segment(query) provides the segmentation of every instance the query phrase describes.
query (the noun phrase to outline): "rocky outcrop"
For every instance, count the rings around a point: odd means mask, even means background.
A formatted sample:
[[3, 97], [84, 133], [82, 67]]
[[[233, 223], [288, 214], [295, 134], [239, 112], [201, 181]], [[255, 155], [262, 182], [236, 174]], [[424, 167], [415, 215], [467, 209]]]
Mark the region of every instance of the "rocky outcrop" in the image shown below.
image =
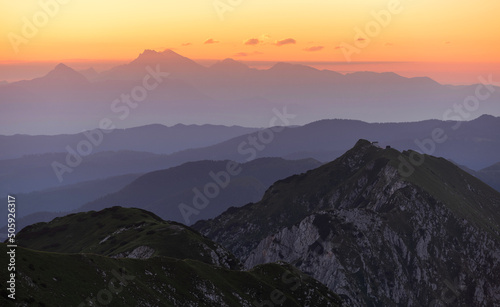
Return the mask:
[[148, 259], [154, 255], [155, 251], [155, 250], [150, 247], [146, 246], [140, 246], [136, 248], [129, 252], [117, 254], [116, 256], [113, 256], [113, 258], [123, 258], [142, 259]]

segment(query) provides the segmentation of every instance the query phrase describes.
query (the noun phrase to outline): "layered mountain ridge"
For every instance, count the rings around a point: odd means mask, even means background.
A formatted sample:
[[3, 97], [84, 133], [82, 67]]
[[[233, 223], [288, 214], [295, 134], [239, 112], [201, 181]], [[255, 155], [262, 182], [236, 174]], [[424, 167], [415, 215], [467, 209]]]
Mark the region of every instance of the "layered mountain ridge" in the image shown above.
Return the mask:
[[[79, 73], [70, 68], [60, 65], [43, 77], [27, 81], [13, 82], [0, 87], [1, 104], [10, 110], [9, 116], [0, 116], [6, 127], [0, 133], [4, 134], [25, 133], [49, 133], [74, 132], [95, 128], [103, 117], [108, 117], [120, 128], [149, 124], [154, 122], [172, 125], [178, 123], [215, 123], [229, 125], [237, 124], [254, 127], [263, 127], [268, 125], [274, 107], [287, 107], [298, 115], [294, 124], [304, 124], [326, 118], [350, 118], [373, 122], [400, 122], [439, 118], [466, 120], [484, 114], [500, 115], [500, 107], [497, 102], [500, 92], [491, 79], [483, 75], [483, 83], [466, 86], [456, 86], [442, 85], [426, 77], [408, 78], [392, 73], [359, 72], [343, 74], [302, 65], [286, 63], [277, 63], [268, 69], [253, 69], [235, 61], [226, 59], [209, 67], [204, 66], [171, 50], [161, 51], [145, 50], [136, 59], [97, 74], [90, 71]], [[455, 110], [454, 105], [463, 106], [468, 96], [476, 97], [478, 90], [483, 91], [480, 109], [461, 114]], [[124, 109], [127, 105], [125, 97], [133, 98], [129, 112], [134, 116], [125, 121]], [[131, 93], [143, 88], [147, 94], [137, 102]], [[42, 116], [44, 122], [25, 113], [26, 108]], [[56, 121], [67, 128], [62, 131], [46, 122]], [[143, 80], [150, 80], [149, 91], [144, 88]], [[30, 122], [30, 126], [18, 124], [19, 121]], [[56, 112], [65, 116], [54, 117]]]

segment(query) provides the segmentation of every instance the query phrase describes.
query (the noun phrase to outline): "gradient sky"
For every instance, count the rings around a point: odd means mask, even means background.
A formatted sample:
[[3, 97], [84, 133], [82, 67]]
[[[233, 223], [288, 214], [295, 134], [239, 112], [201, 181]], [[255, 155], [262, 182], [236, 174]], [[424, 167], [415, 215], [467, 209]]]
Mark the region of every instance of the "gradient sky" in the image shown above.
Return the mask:
[[[58, 9], [44, 21], [40, 3], [57, 3], [56, 0], [26, 1], [0, 1], [0, 64], [31, 61], [59, 61], [71, 59], [129, 60], [134, 58], [145, 49], [161, 50], [170, 48], [183, 55], [195, 59], [220, 59], [229, 57], [251, 61], [312, 61], [345, 62], [346, 45], [356, 47], [358, 52], [352, 54], [350, 60], [354, 62], [412, 62], [441, 63], [440, 70], [449, 63], [450, 70], [441, 71], [443, 79], [448, 74], [451, 78], [462, 65], [467, 70], [473, 69], [475, 64], [483, 70], [489, 66], [499, 68], [500, 38], [497, 33], [500, 28], [500, 0], [459, 1], [455, 0], [306, 0], [240, 0], [191, 0], [187, 1], [169, 0], [128, 1], [64, 0], [65, 4], [58, 4]], [[390, 21], [375, 35], [364, 40], [355, 36], [355, 27], [364, 30], [377, 19], [370, 13], [387, 10], [391, 2], [399, 2], [398, 13], [390, 14]], [[38, 16], [37, 32], [19, 45], [17, 53], [11, 44], [12, 37], [23, 37], [23, 26], [26, 20], [33, 21]], [[226, 4], [230, 2], [237, 4], [221, 15], [217, 13], [214, 4]], [[426, 64], [430, 74], [438, 66]]]

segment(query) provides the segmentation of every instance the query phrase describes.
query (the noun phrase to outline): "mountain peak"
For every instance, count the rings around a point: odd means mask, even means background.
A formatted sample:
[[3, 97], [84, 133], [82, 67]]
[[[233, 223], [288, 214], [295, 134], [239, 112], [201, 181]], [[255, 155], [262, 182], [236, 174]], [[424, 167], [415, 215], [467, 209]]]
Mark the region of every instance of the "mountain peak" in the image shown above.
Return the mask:
[[249, 67], [242, 63], [231, 58], [227, 58], [225, 59], [217, 62], [210, 67], [212, 69], [220, 71], [230, 71], [234, 72], [235, 71], [239, 72], [248, 70], [250, 68]]
[[59, 81], [66, 82], [66, 83], [71, 82], [88, 82], [88, 81], [83, 75], [66, 65], [62, 63], [57, 64], [55, 68], [46, 75], [43, 78], [43, 79]]
[[[194, 61], [175, 52], [170, 49], [167, 49], [162, 52], [158, 52], [150, 49], [146, 49], [134, 60], [128, 64], [123, 66], [118, 70], [120, 75], [127, 74], [138, 74], [133, 70], [140, 66], [140, 75], [142, 75], [144, 65], [154, 65], [161, 64], [163, 69], [167, 70], [171, 73], [201, 73], [205, 68]], [[131, 68], [132, 66], [132, 71], [125, 72]]]
[[366, 148], [366, 147], [374, 145], [375, 142], [371, 142], [365, 139], [359, 139], [356, 143], [354, 147], [352, 148]]
[[[394, 149], [380, 149], [367, 140], [359, 140], [353, 148], [339, 158], [310, 171], [275, 182], [266, 192], [261, 201], [238, 208], [232, 208], [214, 219], [197, 223], [193, 227], [201, 233], [228, 248], [243, 261], [246, 269], [279, 260], [293, 263], [297, 268], [307, 272], [325, 284], [332, 290], [342, 294], [347, 306], [388, 305], [404, 305], [429, 306], [428, 302], [442, 294], [432, 286], [443, 281], [443, 272], [454, 272], [449, 280], [471, 280], [472, 284], [495, 284], [500, 266], [500, 260], [491, 256], [500, 249], [500, 216], [498, 209], [500, 194], [476, 178], [444, 159], [426, 155], [417, 158], [414, 152], [400, 152]], [[499, 298], [486, 298], [482, 293], [473, 298], [482, 306], [498, 304]], [[456, 299], [457, 305], [469, 305], [473, 292], [463, 291]], [[409, 161], [414, 161], [412, 174], [403, 174], [400, 169], [403, 162], [410, 166]], [[403, 285], [406, 289], [396, 294], [392, 290], [394, 284]], [[418, 277], [425, 276], [425, 282], [417, 284], [410, 282]], [[366, 289], [381, 289], [364, 296]], [[391, 272], [396, 269], [398, 273], [385, 274], [381, 272]], [[493, 287], [484, 293], [493, 293]]]
[[134, 61], [144, 62], [147, 61], [147, 62], [151, 62], [151, 61], [155, 62], [161, 59], [162, 58], [162, 54], [154, 50], [149, 49], [145, 49]]
[[170, 56], [177, 56], [182, 57], [182, 56], [171, 49], [165, 49], [162, 53], [163, 55]]
[[59, 71], [65, 70], [67, 71], [72, 70], [72, 69], [63, 63], [59, 63], [59, 64], [55, 66], [54, 70]]
[[478, 120], [493, 120], [498, 118], [494, 116], [489, 114], [484, 114], [475, 119]]
[[192, 61], [187, 58], [177, 53], [170, 49], [167, 49], [162, 52], [158, 52], [154, 50], [150, 49], [145, 49], [136, 59], [134, 62], [136, 61], [145, 62], [145, 61], [149, 62], [182, 61], [183, 61], [187, 60]]
[[152, 49], [146, 49], [140, 54], [147, 55], [154, 54], [158, 54], [160, 53]]

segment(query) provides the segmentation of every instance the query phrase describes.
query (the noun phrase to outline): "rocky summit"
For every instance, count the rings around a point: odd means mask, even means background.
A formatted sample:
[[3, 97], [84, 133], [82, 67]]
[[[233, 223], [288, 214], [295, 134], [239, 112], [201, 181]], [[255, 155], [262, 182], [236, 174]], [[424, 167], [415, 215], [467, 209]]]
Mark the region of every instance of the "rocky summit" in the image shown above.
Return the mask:
[[197, 222], [194, 228], [232, 251], [244, 264], [247, 269], [269, 262], [285, 261], [322, 282], [331, 290], [341, 296], [347, 306], [500, 306], [500, 193], [444, 159], [409, 151], [400, 152], [389, 147], [384, 149], [366, 140], [360, 140], [354, 147], [339, 158], [316, 169], [277, 182], [269, 188], [260, 202], [252, 203], [240, 208], [231, 208], [215, 219]]

